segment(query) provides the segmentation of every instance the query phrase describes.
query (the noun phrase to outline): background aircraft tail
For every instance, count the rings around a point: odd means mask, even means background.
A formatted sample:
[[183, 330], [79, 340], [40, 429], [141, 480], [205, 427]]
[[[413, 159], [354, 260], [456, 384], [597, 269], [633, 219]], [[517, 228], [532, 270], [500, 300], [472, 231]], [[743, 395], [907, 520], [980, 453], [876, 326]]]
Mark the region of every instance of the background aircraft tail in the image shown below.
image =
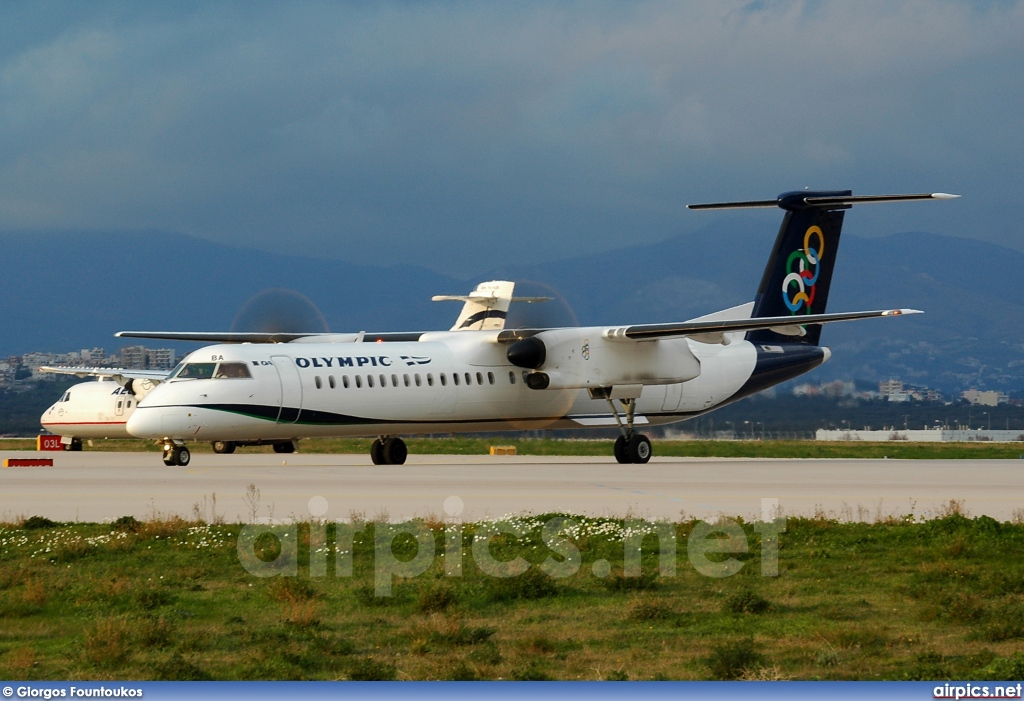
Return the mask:
[[511, 302], [533, 303], [547, 301], [550, 297], [512, 297], [515, 283], [510, 281], [489, 281], [480, 283], [469, 295], [434, 295], [431, 301], [463, 301], [464, 305], [452, 331], [469, 330], [500, 330], [504, 328]]

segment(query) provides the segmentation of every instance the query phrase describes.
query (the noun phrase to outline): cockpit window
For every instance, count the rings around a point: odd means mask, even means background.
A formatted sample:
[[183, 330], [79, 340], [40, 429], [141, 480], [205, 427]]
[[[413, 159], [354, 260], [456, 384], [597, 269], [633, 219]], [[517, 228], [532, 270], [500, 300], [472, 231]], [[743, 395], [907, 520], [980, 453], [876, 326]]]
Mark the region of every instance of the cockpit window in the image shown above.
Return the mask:
[[204, 379], [213, 377], [216, 363], [186, 363], [176, 375], [176, 379]]
[[70, 391], [68, 391], [64, 396], [61, 401], [66, 402], [70, 401]]
[[246, 364], [241, 362], [221, 362], [217, 367], [214, 378], [251, 378], [250, 372]]

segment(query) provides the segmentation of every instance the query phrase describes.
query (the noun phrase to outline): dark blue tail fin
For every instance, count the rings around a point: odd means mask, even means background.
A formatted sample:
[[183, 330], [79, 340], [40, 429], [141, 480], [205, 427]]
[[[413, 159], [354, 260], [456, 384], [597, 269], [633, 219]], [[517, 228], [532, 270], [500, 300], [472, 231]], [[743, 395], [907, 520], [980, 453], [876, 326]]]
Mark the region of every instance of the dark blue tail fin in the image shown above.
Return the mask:
[[[692, 209], [711, 209], [781, 207], [786, 212], [757, 292], [752, 313], [752, 318], [760, 318], [821, 313], [825, 312], [845, 211], [855, 204], [954, 198], [958, 196], [943, 193], [869, 196], [853, 196], [850, 190], [836, 191], [797, 191], [784, 193], [774, 200], [688, 205]], [[769, 330], [750, 331], [747, 336], [748, 341], [762, 344], [791, 343], [795, 341], [818, 346], [821, 324], [805, 326], [805, 335], [799, 337], [785, 336]]]
[[[851, 191], [784, 193], [776, 201], [786, 212], [756, 294], [752, 317], [757, 318], [806, 314], [820, 314], [825, 312], [845, 211], [850, 204], [807, 204], [807, 198], [834, 200], [850, 197]], [[759, 343], [793, 342], [793, 336], [785, 337], [768, 330], [749, 332], [748, 340]], [[799, 338], [801, 342], [818, 345], [821, 325], [811, 325], [805, 328], [807, 334]]]

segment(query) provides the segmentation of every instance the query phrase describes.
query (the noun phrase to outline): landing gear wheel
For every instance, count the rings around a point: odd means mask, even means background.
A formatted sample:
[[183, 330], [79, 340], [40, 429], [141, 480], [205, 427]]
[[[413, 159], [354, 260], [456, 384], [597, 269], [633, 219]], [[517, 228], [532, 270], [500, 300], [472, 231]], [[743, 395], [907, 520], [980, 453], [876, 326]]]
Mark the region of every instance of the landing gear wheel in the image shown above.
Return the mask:
[[220, 454], [230, 454], [234, 452], [236, 447], [235, 443], [232, 441], [216, 441], [212, 443], [213, 452]]
[[400, 465], [405, 463], [408, 453], [406, 445], [402, 439], [395, 437], [390, 437], [383, 443], [383, 455], [385, 464], [396, 465]]
[[652, 450], [650, 441], [644, 434], [635, 434], [628, 440], [628, 456], [631, 462], [637, 464], [645, 464], [651, 459]]
[[69, 446], [69, 451], [82, 451], [83, 447], [83, 443], [81, 438], [73, 438]]
[[165, 450], [163, 454], [163, 461], [166, 466], [186, 466], [189, 464], [191, 455], [187, 447], [183, 445], [176, 445], [169, 450]]
[[295, 449], [294, 443], [290, 441], [285, 442], [273, 443], [273, 449], [275, 453], [283, 454], [287, 454], [294, 453]]
[[627, 449], [627, 442], [624, 436], [620, 435], [616, 440], [614, 446], [614, 455], [618, 463], [622, 464], [626, 464], [630, 462], [630, 460]]
[[384, 443], [379, 437], [372, 442], [370, 450], [370, 454], [373, 464], [378, 465], [386, 464], [384, 450]]

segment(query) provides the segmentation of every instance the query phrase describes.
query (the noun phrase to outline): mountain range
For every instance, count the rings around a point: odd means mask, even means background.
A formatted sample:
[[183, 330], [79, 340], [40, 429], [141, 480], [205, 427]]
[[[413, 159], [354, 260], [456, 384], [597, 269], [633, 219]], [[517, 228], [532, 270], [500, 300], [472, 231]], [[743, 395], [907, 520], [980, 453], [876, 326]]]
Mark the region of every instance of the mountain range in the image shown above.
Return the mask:
[[[99, 346], [112, 350], [133, 342], [111, 338], [117, 330], [226, 330], [247, 301], [270, 287], [298, 291], [316, 303], [333, 331], [448, 329], [460, 309], [457, 304], [429, 302], [433, 294], [467, 294], [478, 281], [497, 278], [517, 280], [517, 294], [545, 294], [556, 298], [543, 305], [514, 305], [509, 322], [524, 325], [648, 323], [686, 319], [751, 300], [776, 233], [760, 223], [741, 220], [714, 225], [651, 245], [637, 245], [556, 262], [533, 262], [534, 251], [460, 280], [417, 267], [388, 265], [386, 251], [360, 265], [313, 255], [285, 255], [222, 245], [180, 234], [155, 231], [124, 233], [6, 233], [0, 288], [0, 357], [39, 350], [62, 351]], [[873, 382], [891, 377], [950, 393], [971, 387], [1014, 392], [1024, 387], [1024, 253], [968, 239], [913, 232], [872, 239], [843, 234], [827, 311], [912, 307], [926, 311], [921, 316], [831, 325], [824, 331], [821, 341], [833, 349], [833, 359], [809, 377], [820, 380], [851, 379]]]

